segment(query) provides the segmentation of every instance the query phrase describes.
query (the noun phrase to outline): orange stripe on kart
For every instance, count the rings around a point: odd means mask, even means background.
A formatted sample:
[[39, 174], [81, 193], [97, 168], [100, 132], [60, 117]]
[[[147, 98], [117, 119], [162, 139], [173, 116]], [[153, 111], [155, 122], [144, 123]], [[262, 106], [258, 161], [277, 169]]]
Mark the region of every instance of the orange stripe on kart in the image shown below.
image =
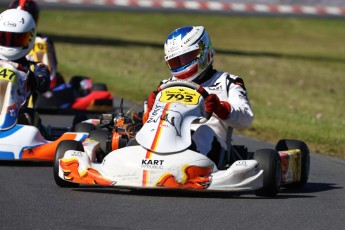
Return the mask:
[[[159, 123], [158, 128], [151, 146], [152, 151], [153, 150], [155, 150], [158, 142], [160, 138], [162, 129], [162, 123], [163, 125], [165, 121], [166, 120], [162, 119], [166, 114], [166, 113], [170, 107], [171, 103], [167, 103], [164, 108], [162, 114], [162, 116]], [[147, 170], [143, 170], [142, 185], [143, 187], [147, 187], [149, 179], [149, 171]], [[149, 150], [147, 150], [145, 158], [149, 160], [152, 156], [152, 152]]]
[[43, 160], [52, 161], [54, 160], [55, 152], [56, 149], [58, 144], [63, 140], [75, 140], [77, 135], [78, 134], [72, 133], [64, 133], [58, 140], [45, 144], [38, 146], [32, 148], [26, 149], [22, 152], [22, 159], [32, 159]]
[[146, 187], [148, 182], [148, 175], [149, 177], [148, 173], [149, 174], [147, 170], [143, 170], [142, 185], [142, 187]]
[[162, 125], [165, 123], [165, 119], [164, 119], [167, 114], [167, 112], [170, 107], [171, 103], [167, 103], [164, 108], [161, 116], [159, 125], [153, 141], [151, 147], [152, 150], [154, 151], [156, 148], [158, 142], [160, 138], [162, 129]]

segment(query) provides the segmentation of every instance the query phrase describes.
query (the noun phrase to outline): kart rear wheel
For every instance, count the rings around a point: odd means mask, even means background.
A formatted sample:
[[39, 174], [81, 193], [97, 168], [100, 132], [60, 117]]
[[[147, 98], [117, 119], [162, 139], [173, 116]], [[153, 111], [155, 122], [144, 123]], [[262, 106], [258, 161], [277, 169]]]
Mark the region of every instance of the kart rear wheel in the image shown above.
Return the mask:
[[276, 196], [280, 189], [281, 179], [281, 164], [279, 154], [278, 152], [272, 149], [260, 149], [255, 152], [254, 155], [253, 159], [257, 161], [259, 164], [261, 170], [263, 170], [263, 187], [255, 191], [256, 196], [266, 196], [271, 197]]
[[62, 140], [58, 145], [55, 153], [54, 164], [54, 177], [56, 184], [60, 186], [61, 187], [76, 187], [80, 186], [76, 183], [69, 182], [64, 180], [59, 177], [59, 160], [64, 157], [65, 152], [68, 150], [72, 150], [83, 151], [83, 147], [81, 143], [81, 142], [73, 140]]
[[130, 138], [132, 139], [128, 139], [130, 140], [128, 141], [126, 146], [135, 146], [139, 145], [139, 144], [135, 138]]
[[102, 162], [105, 156], [109, 153], [109, 149], [111, 149], [107, 146], [111, 146], [109, 134], [109, 130], [97, 129], [96, 130], [92, 130], [89, 135], [89, 138], [93, 139], [99, 142], [100, 144], [100, 148], [98, 152], [96, 154], [96, 158], [97, 162]]
[[301, 152], [301, 156], [302, 160], [301, 165], [301, 179], [299, 182], [289, 185], [298, 188], [303, 187], [307, 182], [309, 177], [310, 165], [310, 154], [309, 149], [305, 142], [299, 140], [287, 139], [282, 139], [277, 143], [276, 148], [277, 151], [291, 150], [295, 149], [299, 149]]
[[127, 146], [128, 140], [119, 136], [119, 138], [118, 139], [114, 138], [116, 139], [112, 139], [112, 148], [109, 150], [111, 151], [122, 148]]

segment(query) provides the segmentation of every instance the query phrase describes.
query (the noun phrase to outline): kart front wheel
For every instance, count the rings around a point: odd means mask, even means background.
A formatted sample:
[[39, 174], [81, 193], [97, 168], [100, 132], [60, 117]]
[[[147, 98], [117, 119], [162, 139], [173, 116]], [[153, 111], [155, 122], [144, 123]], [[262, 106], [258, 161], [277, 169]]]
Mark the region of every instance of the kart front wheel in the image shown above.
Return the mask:
[[110, 151], [111, 141], [109, 136], [110, 134], [108, 130], [99, 129], [95, 129], [90, 132], [89, 137], [91, 139], [93, 139], [99, 142], [100, 144], [99, 152], [98, 150], [96, 153], [96, 161], [98, 162], [102, 162], [104, 158]]
[[55, 153], [54, 164], [54, 177], [56, 184], [60, 186], [61, 187], [78, 187], [78, 184], [71, 182], [66, 181], [60, 178], [59, 175], [59, 160], [64, 157], [65, 152], [69, 150], [72, 150], [83, 151], [83, 147], [81, 143], [81, 142], [73, 140], [62, 140], [58, 145]]
[[301, 166], [301, 177], [299, 182], [290, 185], [298, 188], [303, 187], [307, 182], [309, 177], [310, 165], [310, 154], [308, 146], [303, 141], [290, 139], [282, 139], [277, 143], [276, 148], [277, 151], [291, 150], [298, 149], [301, 151], [301, 161], [302, 159]]
[[279, 154], [278, 152], [272, 149], [260, 149], [255, 152], [253, 157], [259, 164], [261, 170], [263, 170], [263, 187], [255, 191], [256, 196], [266, 196], [271, 197], [276, 196], [280, 189], [281, 179], [281, 164]]

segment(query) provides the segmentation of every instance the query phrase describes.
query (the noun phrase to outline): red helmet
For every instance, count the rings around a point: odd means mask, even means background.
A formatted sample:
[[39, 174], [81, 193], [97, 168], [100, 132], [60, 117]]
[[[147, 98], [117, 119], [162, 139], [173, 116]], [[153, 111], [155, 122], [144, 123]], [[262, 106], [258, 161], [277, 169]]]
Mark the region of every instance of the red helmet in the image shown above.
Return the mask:
[[15, 8], [21, 9], [26, 11], [30, 13], [34, 20], [36, 24], [37, 24], [39, 16], [39, 10], [40, 10], [38, 5], [35, 1], [31, 0], [12, 0], [10, 3], [9, 7], [10, 9]]

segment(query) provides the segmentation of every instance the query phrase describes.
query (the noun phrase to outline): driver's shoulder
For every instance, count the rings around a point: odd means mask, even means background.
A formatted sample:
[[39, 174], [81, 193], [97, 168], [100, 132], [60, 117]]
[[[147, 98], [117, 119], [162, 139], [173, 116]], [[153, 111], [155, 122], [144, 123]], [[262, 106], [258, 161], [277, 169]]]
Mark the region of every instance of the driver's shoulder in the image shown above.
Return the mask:
[[229, 73], [230, 72], [217, 72], [213, 77], [220, 79], [230, 79], [232, 80], [243, 79], [237, 75]]
[[222, 84], [227, 86], [227, 90], [228, 89], [230, 88], [232, 84], [241, 86], [244, 90], [245, 89], [244, 82], [242, 78], [236, 75], [232, 74], [228, 72], [216, 72], [218, 73], [214, 74], [214, 84], [217, 85]]

